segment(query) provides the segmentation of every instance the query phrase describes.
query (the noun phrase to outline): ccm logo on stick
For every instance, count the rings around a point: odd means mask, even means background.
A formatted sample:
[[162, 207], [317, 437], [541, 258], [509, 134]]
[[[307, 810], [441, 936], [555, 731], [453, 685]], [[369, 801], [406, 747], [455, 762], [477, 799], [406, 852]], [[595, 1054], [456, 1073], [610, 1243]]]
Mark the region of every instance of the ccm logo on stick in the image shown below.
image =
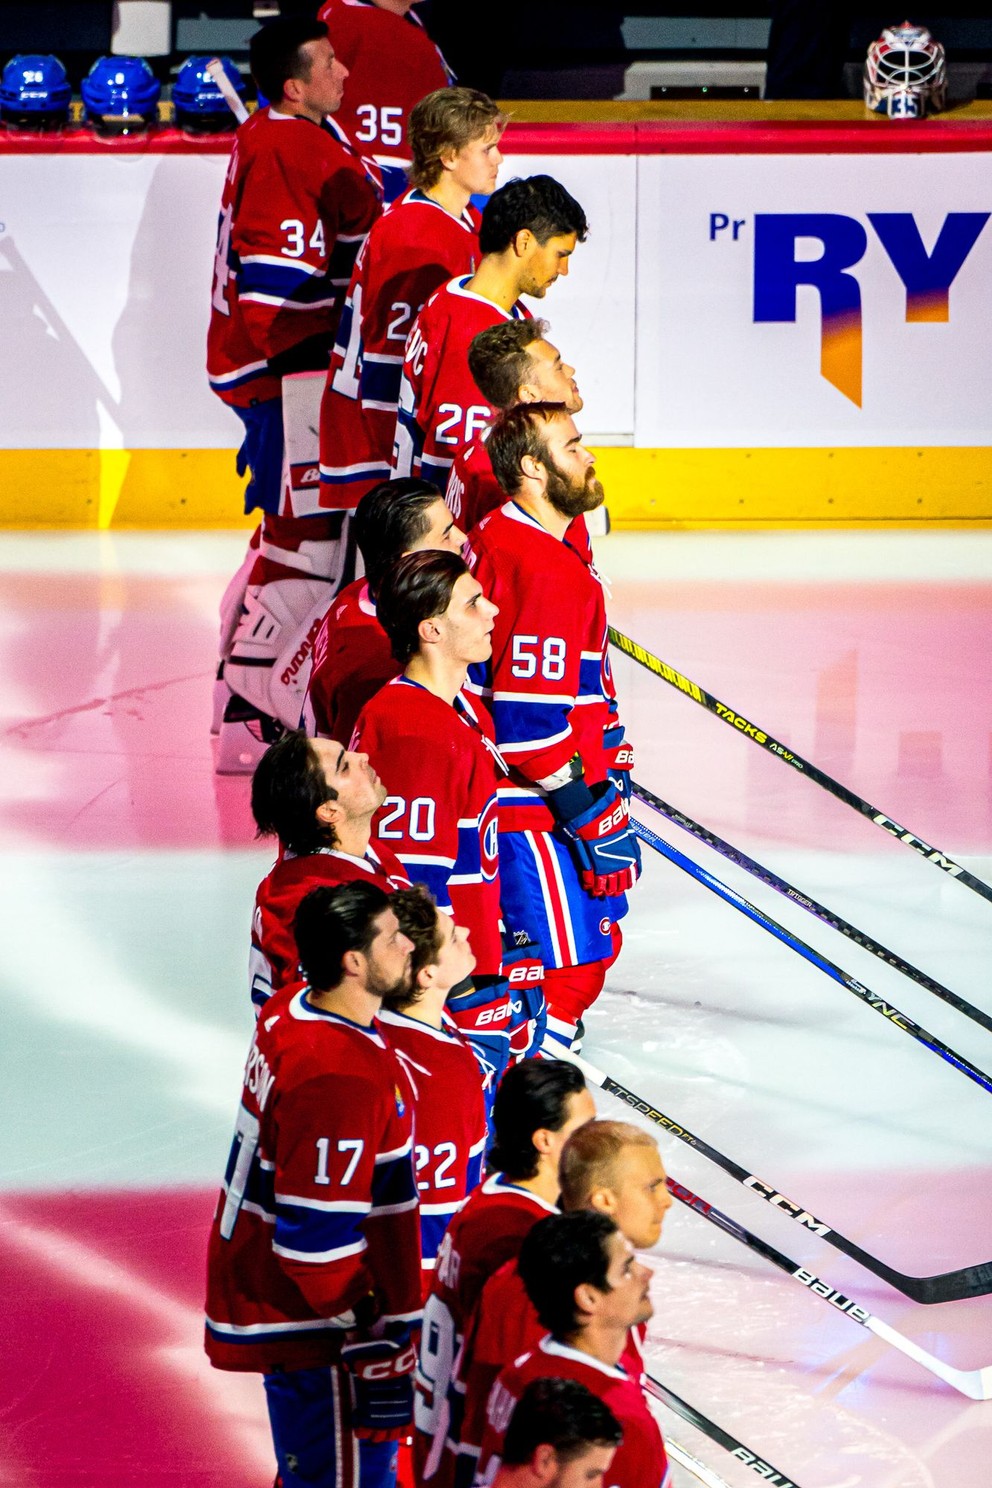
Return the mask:
[[760, 1180], [753, 1176], [749, 1176], [744, 1181], [744, 1185], [753, 1189], [764, 1197], [771, 1204], [784, 1210], [800, 1223], [817, 1233], [824, 1236], [831, 1233], [828, 1227], [813, 1216]]

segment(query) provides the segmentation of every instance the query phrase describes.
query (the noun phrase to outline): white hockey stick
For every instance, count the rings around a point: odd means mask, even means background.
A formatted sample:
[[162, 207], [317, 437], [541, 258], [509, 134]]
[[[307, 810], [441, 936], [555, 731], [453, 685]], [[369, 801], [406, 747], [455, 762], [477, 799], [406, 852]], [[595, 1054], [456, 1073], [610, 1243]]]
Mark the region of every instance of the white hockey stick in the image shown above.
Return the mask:
[[230, 81], [225, 72], [222, 64], [218, 58], [212, 58], [206, 65], [206, 70], [214, 81], [240, 126], [250, 117], [248, 111]]
[[683, 1467], [708, 1488], [731, 1488], [727, 1481], [681, 1446], [670, 1438], [665, 1438], [665, 1447], [669, 1459]]

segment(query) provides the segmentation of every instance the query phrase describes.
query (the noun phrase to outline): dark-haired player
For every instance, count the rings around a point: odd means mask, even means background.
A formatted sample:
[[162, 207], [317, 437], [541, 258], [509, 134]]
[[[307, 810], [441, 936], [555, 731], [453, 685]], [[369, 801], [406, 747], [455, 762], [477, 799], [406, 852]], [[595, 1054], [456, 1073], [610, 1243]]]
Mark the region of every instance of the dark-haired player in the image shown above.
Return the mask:
[[498, 144], [505, 120], [488, 96], [465, 88], [444, 88], [421, 98], [411, 113], [409, 137], [413, 158], [410, 187], [375, 224], [357, 256], [330, 364], [320, 415], [320, 474], [323, 502], [330, 508], [352, 508], [371, 486], [389, 476], [405, 345], [412, 323], [429, 296], [451, 277], [473, 271], [479, 259], [479, 213], [469, 204], [473, 193], [491, 194], [502, 159]]
[[403, 553], [431, 550], [459, 553], [465, 540], [437, 487], [421, 480], [404, 479], [380, 483], [361, 498], [354, 516], [354, 535], [364, 563], [365, 575], [344, 589], [327, 611], [314, 642], [313, 662], [301, 724], [313, 736], [350, 740], [362, 706], [401, 669], [376, 615], [376, 592], [383, 575]]
[[452, 1483], [461, 1409], [453, 1368], [468, 1320], [487, 1279], [505, 1262], [518, 1254], [523, 1237], [538, 1220], [553, 1212], [559, 1192], [558, 1165], [561, 1152], [571, 1132], [595, 1116], [595, 1106], [580, 1071], [567, 1063], [526, 1058], [507, 1071], [496, 1095], [493, 1112], [494, 1142], [488, 1158], [493, 1171], [451, 1221], [439, 1251], [432, 1289], [427, 1302], [416, 1381], [414, 1453], [421, 1476], [440, 1487]]
[[360, 160], [325, 121], [340, 106], [347, 70], [337, 58], [323, 23], [289, 15], [271, 22], [251, 38], [252, 75], [269, 102], [238, 129], [221, 200], [207, 352], [211, 389], [238, 414], [245, 429], [237, 467], [250, 473], [245, 509], [262, 508], [261, 542], [241, 580], [228, 587], [222, 646], [225, 680], [232, 693], [220, 731], [218, 770], [248, 773], [281, 724], [296, 725], [302, 700], [302, 682], [291, 664], [351, 562], [342, 514], [320, 510], [316, 447], [307, 455], [337, 323], [356, 252], [381, 209], [376, 191]]
[[501, 1461], [489, 1488], [602, 1488], [615, 1453], [624, 1436], [614, 1414], [587, 1387], [575, 1380], [545, 1378], [529, 1383], [515, 1407], [505, 1433]]
[[366, 704], [358, 720], [352, 742], [389, 781], [389, 792], [373, 826], [377, 839], [393, 849], [411, 879], [425, 882], [442, 910], [468, 929], [477, 965], [474, 983], [450, 1000], [449, 1011], [488, 1071], [489, 1100], [510, 1056], [512, 1005], [503, 971], [496, 794], [497, 779], [504, 769], [493, 745], [489, 716], [462, 692], [469, 663], [488, 657], [494, 610], [460, 557], [451, 553], [421, 552], [405, 555], [382, 577], [377, 596], [377, 613], [403, 671]]
[[392, 896], [391, 904], [403, 932], [413, 945], [409, 986], [387, 1000], [380, 1016], [388, 1041], [398, 1055], [409, 1084], [414, 1113], [415, 1163], [420, 1210], [422, 1267], [425, 1298], [429, 1289], [439, 1248], [449, 1221], [481, 1179], [486, 1139], [486, 1112], [478, 1061], [446, 1011], [447, 998], [476, 968], [466, 929], [438, 911], [428, 891], [420, 884]]
[[403, 866], [385, 844], [371, 844], [371, 821], [387, 791], [365, 757], [332, 740], [310, 740], [300, 731], [288, 731], [266, 751], [256, 768], [252, 784], [251, 805], [259, 836], [275, 836], [280, 844], [280, 856], [257, 890], [253, 917], [249, 979], [251, 998], [258, 1011], [275, 991], [300, 983], [299, 958], [293, 928], [294, 916], [304, 896], [315, 887], [356, 881], [375, 884], [388, 893], [410, 885]]
[[570, 1045], [582, 1014], [597, 997], [620, 946], [619, 921], [627, 911], [626, 893], [638, 876], [641, 855], [629, 819], [631, 751], [620, 723], [608, 655], [607, 625], [602, 582], [590, 560], [568, 537], [573, 519], [604, 501], [592, 458], [564, 405], [518, 404], [500, 415], [489, 436], [488, 449], [495, 477], [511, 499], [475, 528], [465, 552], [473, 573], [497, 605], [491, 660], [471, 673], [491, 708], [497, 744], [512, 774], [500, 790], [500, 834], [504, 913], [527, 927], [543, 953], [549, 1036]]
[[468, 368], [468, 350], [474, 337], [488, 326], [529, 314], [519, 300], [524, 295], [541, 299], [559, 276], [567, 274], [569, 258], [588, 232], [585, 214], [578, 202], [552, 177], [540, 175], [511, 181], [494, 193], [485, 207], [480, 233], [481, 262], [473, 275], [451, 280], [434, 294], [417, 317], [407, 342], [392, 464], [395, 475], [419, 474], [445, 487], [454, 456], [489, 426], [494, 412], [479, 391]]
[[515, 1406], [532, 1380], [551, 1377], [579, 1380], [611, 1410], [623, 1430], [623, 1441], [610, 1466], [610, 1488], [664, 1488], [670, 1475], [662, 1434], [647, 1404], [640, 1378], [634, 1378], [622, 1364], [630, 1330], [650, 1319], [654, 1312], [648, 1292], [651, 1271], [637, 1260], [630, 1245], [608, 1215], [586, 1211], [550, 1216], [534, 1226], [521, 1244], [518, 1266], [528, 1296], [548, 1334], [535, 1349], [500, 1373], [487, 1403], [487, 1428], [480, 1459], [479, 1482], [489, 1482], [502, 1455], [503, 1442]]
[[212, 1365], [223, 1370], [262, 1372], [281, 1483], [288, 1488], [351, 1482], [360, 1462], [360, 1482], [387, 1488], [395, 1482], [396, 1441], [410, 1421], [410, 1373], [415, 1362], [413, 1331], [420, 1320], [419, 1234], [410, 1112], [401, 1071], [376, 1022], [382, 999], [408, 983], [411, 948], [382, 890], [366, 882], [313, 890], [296, 911], [295, 934], [308, 986], [275, 997], [258, 1023], [247, 1062], [236, 1130], [208, 1246], [206, 1349]]

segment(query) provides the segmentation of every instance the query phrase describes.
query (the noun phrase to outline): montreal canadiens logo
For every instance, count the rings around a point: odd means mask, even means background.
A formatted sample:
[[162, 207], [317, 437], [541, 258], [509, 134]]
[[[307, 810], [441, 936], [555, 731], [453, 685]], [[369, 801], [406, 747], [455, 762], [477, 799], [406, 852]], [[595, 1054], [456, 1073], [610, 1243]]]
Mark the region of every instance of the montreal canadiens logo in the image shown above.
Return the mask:
[[481, 870], [484, 881], [490, 882], [495, 878], [498, 871], [498, 840], [497, 803], [494, 795], [487, 804], [480, 821], [480, 844]]
[[604, 936], [611, 936], [612, 925], [611, 920], [605, 917], [601, 919], [599, 926], [600, 933]]

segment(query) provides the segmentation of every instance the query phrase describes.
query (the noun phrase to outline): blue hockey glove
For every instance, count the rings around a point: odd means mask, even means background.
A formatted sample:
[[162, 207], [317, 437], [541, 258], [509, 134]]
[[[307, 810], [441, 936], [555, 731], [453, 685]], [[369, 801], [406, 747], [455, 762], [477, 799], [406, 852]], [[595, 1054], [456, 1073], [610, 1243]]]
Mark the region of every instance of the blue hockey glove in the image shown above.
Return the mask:
[[484, 1078], [483, 1088], [488, 1116], [498, 1085], [510, 1059], [510, 1028], [513, 1010], [508, 982], [504, 977], [490, 976], [470, 977], [449, 993], [446, 1004], [447, 1011], [471, 1047], [482, 1069]]
[[618, 723], [603, 730], [603, 745], [607, 758], [607, 773], [609, 779], [623, 799], [629, 801], [631, 794], [631, 777], [634, 764], [634, 754], [632, 746], [626, 741], [624, 726]]
[[560, 819], [579, 864], [582, 887], [595, 898], [610, 897], [624, 893], [632, 887], [640, 872], [641, 860], [639, 844], [630, 826], [629, 805], [611, 782], [601, 782], [590, 788], [581, 779], [548, 794], [548, 801]]
[[546, 1028], [547, 1010], [543, 989], [544, 969], [539, 946], [529, 938], [527, 931], [520, 930], [513, 934], [505, 933], [502, 962], [503, 972], [508, 981], [512, 1005], [512, 1014], [509, 1028], [511, 1056], [515, 1062], [540, 1045]]

